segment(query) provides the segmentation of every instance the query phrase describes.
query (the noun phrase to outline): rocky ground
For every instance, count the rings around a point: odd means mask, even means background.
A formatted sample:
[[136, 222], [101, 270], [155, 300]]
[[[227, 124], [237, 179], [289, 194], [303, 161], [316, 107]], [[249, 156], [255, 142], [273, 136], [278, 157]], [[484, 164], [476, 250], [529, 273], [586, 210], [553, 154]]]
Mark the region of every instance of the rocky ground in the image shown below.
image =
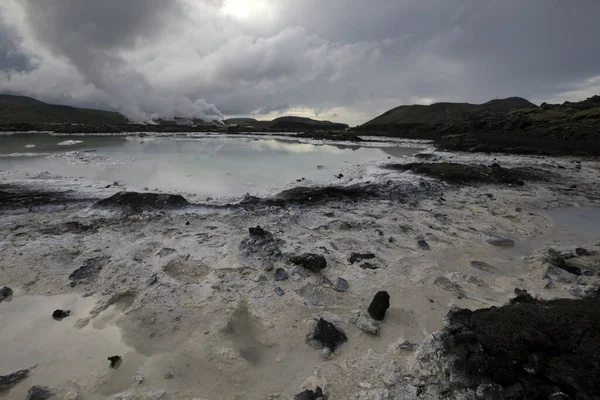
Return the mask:
[[[507, 398], [598, 399], [598, 326], [596, 290], [599, 284], [600, 230], [586, 235], [554, 223], [543, 210], [600, 205], [599, 162], [593, 159], [440, 154], [416, 157], [409, 166], [369, 166], [372, 178], [350, 186], [294, 189], [269, 198], [247, 198], [232, 204], [193, 204], [178, 196], [117, 194], [102, 201], [67, 190], [48, 192], [42, 184], [16, 185], [4, 174], [0, 188], [0, 286], [11, 290], [0, 290], [0, 398], [127, 399], [320, 399], [470, 399]], [[383, 290], [389, 294], [389, 306], [380, 322], [381, 306], [369, 307], [375, 295]], [[70, 311], [70, 315], [55, 321], [54, 310]], [[107, 357], [120, 356], [113, 367]]]

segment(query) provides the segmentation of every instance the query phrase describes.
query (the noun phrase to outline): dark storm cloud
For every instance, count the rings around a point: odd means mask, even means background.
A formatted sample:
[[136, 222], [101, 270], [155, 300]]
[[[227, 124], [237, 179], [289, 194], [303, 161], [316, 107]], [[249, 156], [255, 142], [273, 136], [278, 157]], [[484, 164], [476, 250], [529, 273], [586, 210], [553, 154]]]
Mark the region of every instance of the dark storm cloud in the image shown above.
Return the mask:
[[[3, 89], [17, 91], [32, 87], [45, 96], [62, 89], [60, 97], [71, 96], [72, 102], [104, 103], [138, 119], [149, 113], [190, 115], [219, 113], [210, 103], [214, 103], [227, 114], [274, 113], [303, 109], [305, 114], [334, 115], [355, 124], [402, 103], [448, 101], [482, 102], [494, 97], [521, 96], [534, 100], [583, 98], [598, 89], [600, 72], [600, 25], [595, 21], [600, 12], [600, 0], [426, 0], [325, 0], [130, 0], [9, 0], [8, 14], [23, 15], [16, 37], [34, 40], [39, 46], [29, 43], [18, 48], [3, 35], [0, 43], [8, 43], [13, 54], [37, 55], [41, 62], [35, 70], [12, 76]], [[60, 85], [48, 85], [48, 76], [55, 76]]]
[[5, 70], [26, 71], [29, 67], [29, 59], [26, 54], [22, 53], [20, 50], [20, 39], [13, 28], [4, 22], [1, 13], [0, 15], [0, 71]]
[[39, 40], [48, 44], [60, 52], [70, 55], [70, 48], [80, 41], [94, 49], [113, 49], [133, 45], [138, 38], [150, 38], [160, 35], [162, 28], [182, 14], [181, 4], [176, 1], [148, 0], [22, 0], [29, 24]]

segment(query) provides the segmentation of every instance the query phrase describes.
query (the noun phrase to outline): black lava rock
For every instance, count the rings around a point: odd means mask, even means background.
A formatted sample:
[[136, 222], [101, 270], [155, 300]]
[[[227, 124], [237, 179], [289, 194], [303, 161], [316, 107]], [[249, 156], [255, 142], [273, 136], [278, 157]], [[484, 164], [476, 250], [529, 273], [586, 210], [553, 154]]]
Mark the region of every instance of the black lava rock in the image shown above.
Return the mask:
[[369, 259], [373, 259], [376, 257], [375, 254], [371, 253], [351, 253], [351, 255], [349, 259], [350, 264], [354, 264], [354, 263]]
[[590, 256], [591, 254], [587, 249], [583, 248], [576, 248], [575, 253], [576, 251], [577, 256]]
[[336, 328], [332, 323], [325, 320], [321, 318], [318, 322], [316, 326], [313, 334], [311, 339], [318, 341], [322, 346], [327, 348], [333, 352], [340, 345], [347, 342], [347, 337], [344, 332]]
[[430, 250], [430, 246], [429, 245], [423, 238], [419, 238], [417, 241], [418, 247], [424, 250]]
[[156, 210], [180, 208], [189, 205], [188, 201], [184, 197], [180, 195], [153, 193], [120, 192], [106, 199], [101, 200], [95, 203], [95, 207], [102, 208], [113, 208], [128, 209], [132, 211]]
[[278, 281], [282, 281], [288, 279], [289, 275], [287, 271], [285, 269], [281, 268], [277, 268], [275, 272], [275, 280]]
[[13, 290], [10, 288], [6, 286], [2, 286], [4, 287], [0, 288], [0, 302], [12, 296], [13, 294]]
[[41, 386], [34, 386], [29, 389], [25, 400], [45, 400], [49, 399], [55, 395], [55, 392], [51, 389], [47, 387]]
[[30, 371], [26, 369], [24, 370], [20, 370], [16, 372], [12, 373], [8, 375], [4, 375], [0, 376], [0, 392], [8, 390], [14, 386], [21, 381], [28, 377]]
[[94, 281], [99, 275], [104, 266], [108, 263], [110, 257], [106, 256], [102, 256], [85, 260], [83, 266], [75, 270], [69, 277], [71, 281], [71, 286], [75, 286], [81, 284], [88, 284]]
[[53, 312], [52, 316], [54, 319], [59, 321], [69, 316], [70, 315], [70, 311], [68, 310], [66, 311], [58, 309]]
[[118, 367], [118, 366], [122, 360], [122, 357], [118, 355], [115, 355], [107, 358], [110, 362], [110, 366], [111, 368], [115, 368]]
[[285, 294], [283, 290], [279, 287], [276, 287], [275, 290], [276, 294], [281, 297], [282, 296]]
[[512, 304], [517, 303], [527, 303], [532, 302], [536, 299], [524, 289], [516, 288], [514, 290], [516, 297], [510, 300], [511, 305]]
[[386, 312], [390, 305], [389, 301], [391, 296], [385, 291], [379, 291], [375, 296], [368, 309], [370, 316], [376, 320], [380, 321], [384, 320]]
[[318, 385], [315, 391], [311, 390], [306, 390], [296, 395], [295, 395], [293, 400], [310, 400], [325, 399], [326, 397], [323, 393], [321, 388]]
[[338, 277], [335, 284], [334, 289], [336, 291], [341, 292], [345, 292], [348, 290], [349, 286], [348, 281], [340, 277]]
[[[483, 385], [494, 387], [497, 394], [480, 398], [513, 400], [522, 399], [597, 399], [600, 392], [600, 343], [600, 296], [581, 299], [557, 299], [548, 301], [536, 300], [512, 303], [505, 306], [486, 309], [451, 311], [447, 317], [447, 327], [440, 334], [444, 360], [435, 359], [449, 367], [440, 373], [452, 377], [452, 388], [471, 388], [475, 390]], [[450, 392], [447, 398], [455, 398], [454, 393]]]
[[375, 270], [379, 269], [379, 266], [376, 265], [371, 263], [365, 262], [366, 263], [362, 263], [360, 266], [361, 269], [365, 269]]
[[299, 265], [310, 270], [314, 272], [318, 272], [323, 269], [326, 268], [327, 264], [325, 257], [321, 255], [309, 253], [307, 253], [300, 255], [291, 257], [290, 260], [293, 264]]
[[255, 226], [257, 227], [250, 227], [249, 230], [249, 235], [252, 237], [264, 237], [270, 235], [270, 233], [259, 226]]

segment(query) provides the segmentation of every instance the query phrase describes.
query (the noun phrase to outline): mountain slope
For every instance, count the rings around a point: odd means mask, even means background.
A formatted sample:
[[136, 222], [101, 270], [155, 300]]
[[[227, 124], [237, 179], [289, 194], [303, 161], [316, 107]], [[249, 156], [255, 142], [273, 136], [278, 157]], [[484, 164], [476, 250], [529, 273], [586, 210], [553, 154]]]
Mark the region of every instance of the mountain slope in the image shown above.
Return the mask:
[[100, 110], [79, 108], [67, 106], [47, 104], [29, 97], [0, 94], [0, 124], [25, 123], [64, 123], [87, 124], [101, 125], [124, 124], [128, 122], [127, 118], [117, 112], [113, 112]]
[[260, 121], [250, 118], [234, 118], [225, 120], [225, 125], [239, 125], [261, 129], [266, 128], [276, 130], [313, 130], [317, 129], [328, 130], [344, 130], [348, 128], [348, 125], [329, 121], [321, 121], [303, 117], [287, 116], [283, 116], [270, 121]]
[[367, 128], [381, 125], [400, 124], [417, 124], [437, 122], [461, 119], [472, 113], [489, 112], [507, 112], [531, 107], [535, 107], [535, 105], [524, 99], [517, 97], [493, 100], [483, 104], [478, 105], [467, 103], [450, 103], [448, 102], [432, 104], [428, 106], [420, 105], [403, 105], [388, 111], [372, 120], [362, 125], [361, 128]]

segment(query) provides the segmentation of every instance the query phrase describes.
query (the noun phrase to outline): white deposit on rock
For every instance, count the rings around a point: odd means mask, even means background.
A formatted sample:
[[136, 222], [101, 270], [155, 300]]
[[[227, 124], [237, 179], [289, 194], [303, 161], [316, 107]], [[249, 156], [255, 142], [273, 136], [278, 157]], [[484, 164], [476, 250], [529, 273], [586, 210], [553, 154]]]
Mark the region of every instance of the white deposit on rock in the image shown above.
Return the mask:
[[350, 319], [352, 323], [365, 332], [375, 336], [378, 336], [380, 332], [380, 328], [379, 327], [372, 318], [368, 317], [366, 314], [361, 311], [353, 311]]

